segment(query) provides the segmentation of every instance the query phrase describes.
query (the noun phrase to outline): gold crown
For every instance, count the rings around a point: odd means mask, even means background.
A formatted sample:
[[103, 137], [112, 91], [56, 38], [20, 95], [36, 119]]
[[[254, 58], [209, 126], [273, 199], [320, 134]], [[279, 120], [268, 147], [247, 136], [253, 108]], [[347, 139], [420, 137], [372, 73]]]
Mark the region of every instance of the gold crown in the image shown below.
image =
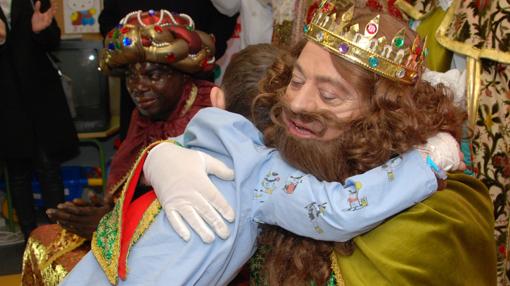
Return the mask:
[[[351, 7], [338, 16], [334, 0], [323, 0], [318, 7], [309, 23], [304, 25], [304, 33], [307, 38], [326, 48], [334, 54], [362, 67], [392, 80], [408, 84], [413, 84], [421, 73], [423, 61], [428, 52], [425, 44], [421, 44], [418, 34], [410, 47], [405, 44], [405, 27], [396, 33], [389, 44], [384, 36], [376, 38], [379, 31], [379, 23], [380, 15], [376, 16], [367, 23], [363, 33], [359, 33], [359, 23], [351, 24], [354, 12], [354, 5], [347, 3]], [[346, 1], [336, 3], [346, 5]]]

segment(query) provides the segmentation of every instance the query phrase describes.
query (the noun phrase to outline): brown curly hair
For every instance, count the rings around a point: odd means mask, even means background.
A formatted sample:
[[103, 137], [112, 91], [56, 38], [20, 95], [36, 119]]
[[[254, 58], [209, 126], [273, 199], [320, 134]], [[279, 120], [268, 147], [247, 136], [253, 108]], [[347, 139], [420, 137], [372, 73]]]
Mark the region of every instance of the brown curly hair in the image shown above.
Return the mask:
[[[413, 146], [425, 143], [427, 138], [441, 131], [448, 132], [460, 140], [462, 122], [466, 119], [465, 113], [455, 106], [450, 92], [441, 85], [433, 87], [428, 83], [420, 80], [414, 85], [406, 85], [378, 76], [344, 60], [335, 57], [337, 69], [341, 76], [359, 88], [364, 107], [361, 115], [344, 123], [347, 131], [341, 135], [341, 150], [336, 155], [342, 156], [335, 166], [327, 165], [326, 170], [317, 170], [317, 162], [294, 157], [291, 151], [285, 152], [275, 139], [282, 131], [279, 120], [279, 101], [284, 94], [292, 74], [292, 65], [285, 61], [277, 61], [260, 84], [261, 93], [255, 100], [252, 108], [254, 121], [264, 133], [266, 144], [280, 150], [284, 158], [292, 165], [305, 172], [311, 173], [321, 180], [342, 182], [347, 177], [364, 172], [381, 165], [394, 156], [410, 150]], [[318, 285], [325, 285], [330, 275], [330, 255], [334, 246], [336, 251], [349, 250], [345, 244], [334, 244], [330, 242], [321, 242], [298, 236], [274, 226], [264, 226], [262, 233], [259, 237], [259, 244], [271, 250], [265, 252], [264, 263], [261, 270], [264, 284], [273, 285], [309, 285], [312, 280]], [[386, 14], [381, 14], [380, 27], [384, 27], [387, 39], [406, 24]], [[354, 21], [363, 25], [377, 14], [369, 10], [361, 9], [354, 14]], [[306, 43], [301, 43], [292, 53], [297, 56]], [[408, 31], [408, 42], [416, 37]]]

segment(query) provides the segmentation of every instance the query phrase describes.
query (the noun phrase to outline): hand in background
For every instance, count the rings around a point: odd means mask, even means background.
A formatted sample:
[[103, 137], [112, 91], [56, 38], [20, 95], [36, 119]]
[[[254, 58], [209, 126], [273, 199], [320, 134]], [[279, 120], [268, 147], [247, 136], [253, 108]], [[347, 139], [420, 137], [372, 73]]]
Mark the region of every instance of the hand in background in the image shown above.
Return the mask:
[[6, 24], [0, 19], [0, 45], [5, 43], [7, 32], [6, 28]]
[[105, 214], [112, 210], [113, 206], [113, 200], [111, 194], [105, 192], [105, 198], [99, 199], [94, 193], [90, 197], [90, 203], [80, 199], [76, 199], [71, 202], [66, 202], [58, 205], [56, 209], [48, 209], [46, 213], [50, 219], [55, 221], [65, 229], [87, 239], [91, 239], [93, 233], [96, 229], [99, 222]]
[[57, 10], [57, 5], [56, 0], [51, 0], [50, 6], [47, 11], [43, 13], [40, 11], [41, 7], [41, 1], [37, 0], [37, 2], [35, 2], [34, 8], [34, 12], [32, 16], [31, 22], [32, 24], [32, 30], [34, 33], [38, 33], [50, 26], [51, 23], [53, 18], [56, 14]]

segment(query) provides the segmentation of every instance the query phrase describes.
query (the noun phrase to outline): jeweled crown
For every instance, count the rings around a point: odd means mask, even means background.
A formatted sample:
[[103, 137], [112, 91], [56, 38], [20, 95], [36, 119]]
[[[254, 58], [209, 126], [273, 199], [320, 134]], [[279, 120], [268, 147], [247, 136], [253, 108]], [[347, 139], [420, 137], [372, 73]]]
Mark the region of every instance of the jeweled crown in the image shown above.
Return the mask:
[[[323, 0], [319, 5], [309, 23], [304, 25], [304, 33], [307, 38], [326, 48], [331, 52], [353, 63], [387, 78], [407, 84], [413, 84], [420, 75], [425, 56], [428, 52], [426, 47], [417, 35], [410, 47], [405, 38], [405, 27], [396, 33], [390, 43], [384, 36], [378, 37], [380, 15], [375, 16], [365, 26], [364, 31], [360, 31], [359, 23], [351, 23], [354, 13], [354, 5], [347, 1]], [[340, 11], [339, 7], [344, 8]]]

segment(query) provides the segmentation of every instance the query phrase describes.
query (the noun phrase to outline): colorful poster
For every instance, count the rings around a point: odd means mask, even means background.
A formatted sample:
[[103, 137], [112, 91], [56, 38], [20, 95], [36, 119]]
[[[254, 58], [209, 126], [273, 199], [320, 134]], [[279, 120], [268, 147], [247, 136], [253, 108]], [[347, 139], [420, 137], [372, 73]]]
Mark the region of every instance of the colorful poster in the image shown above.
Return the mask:
[[101, 4], [100, 0], [63, 0], [64, 5], [63, 9], [64, 23], [64, 29], [66, 34], [87, 33], [99, 33], [98, 17], [101, 10]]

